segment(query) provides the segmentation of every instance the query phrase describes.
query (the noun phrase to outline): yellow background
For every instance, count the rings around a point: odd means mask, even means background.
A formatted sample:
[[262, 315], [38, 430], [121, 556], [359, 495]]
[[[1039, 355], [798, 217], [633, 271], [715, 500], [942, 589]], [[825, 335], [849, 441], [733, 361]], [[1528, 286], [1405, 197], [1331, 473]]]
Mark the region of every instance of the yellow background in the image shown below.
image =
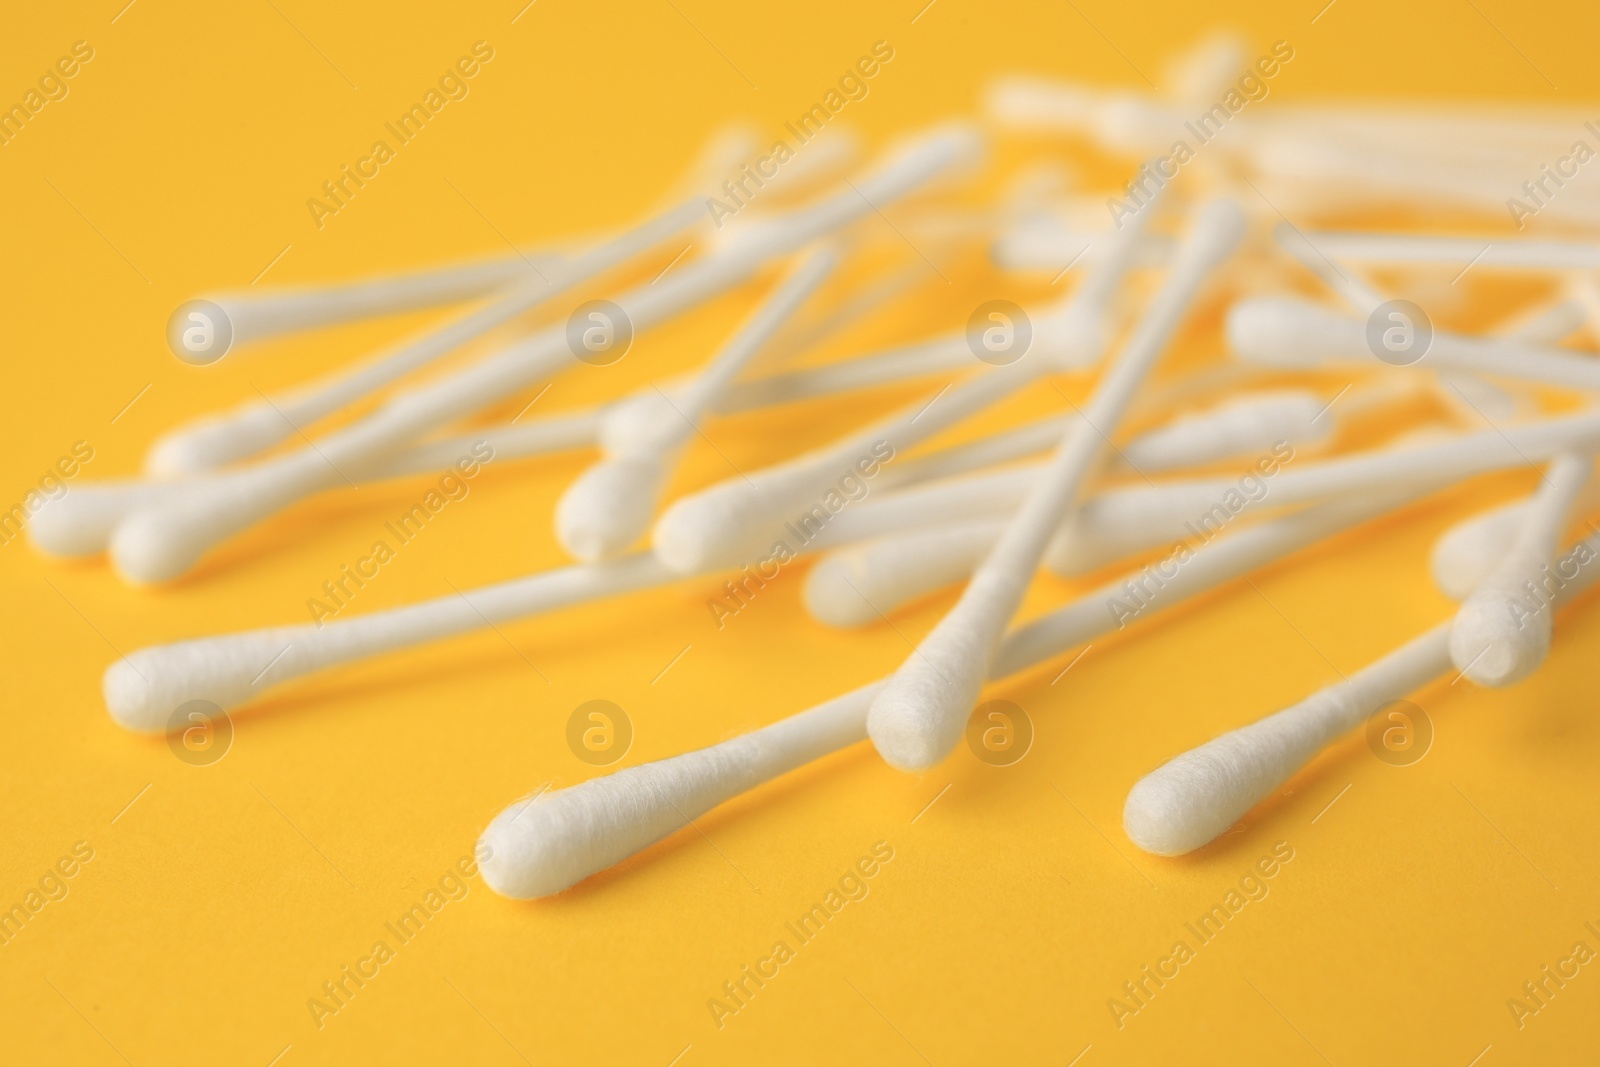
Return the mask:
[[[1424, 571], [1430, 539], [1456, 517], [1533, 484], [1525, 472], [1487, 480], [1095, 648], [1054, 686], [1055, 667], [993, 689], [1029, 710], [1039, 735], [1027, 759], [996, 770], [964, 750], [920, 778], [889, 771], [862, 745], [707, 815], [693, 830], [558, 899], [524, 904], [497, 898], [478, 879], [320, 1030], [305, 1004], [465, 853], [494, 813], [532, 788], [591, 777], [563, 742], [567, 714], [586, 699], [615, 700], [636, 724], [626, 766], [726, 739], [887, 672], [951, 600], [947, 596], [857, 635], [829, 632], [803, 616], [797, 566], [718, 633], [708, 619], [709, 579], [518, 623], [317, 677], [238, 715], [233, 749], [216, 765], [196, 768], [108, 721], [98, 679], [117, 651], [199, 634], [304, 620], [304, 601], [423, 492], [426, 477], [327, 495], [239, 539], [188, 580], [153, 592], [126, 588], [103, 563], [52, 565], [19, 541], [0, 549], [4, 621], [0, 905], [14, 904], [78, 840], [96, 855], [0, 954], [4, 1062], [314, 1064], [380, 1062], [705, 1064], [767, 1062], [1083, 1063], [1578, 1063], [1600, 1043], [1600, 964], [1592, 963], [1519, 1032], [1504, 1003], [1600, 923], [1593, 663], [1600, 618], [1571, 615], [1543, 672], [1505, 693], [1442, 684], [1417, 695], [1438, 729], [1433, 751], [1415, 767], [1387, 767], [1351, 737], [1213, 848], [1177, 861], [1140, 855], [1119, 830], [1129, 783], [1174, 753], [1302, 697], [1447, 616]], [[80, 439], [96, 450], [78, 481], [134, 474], [155, 435], [187, 418], [281, 389], [438, 318], [431, 313], [323, 331], [242, 352], [209, 369], [181, 366], [163, 346], [167, 314], [196, 292], [246, 285], [288, 245], [261, 283], [309, 282], [481, 253], [617, 225], [648, 210], [714, 127], [743, 116], [774, 135], [880, 38], [896, 53], [845, 117], [872, 142], [950, 112], [971, 112], [990, 74], [1017, 69], [1140, 87], [1173, 51], [1218, 23], [1297, 48], [1272, 90], [1283, 100], [1343, 92], [1579, 103], [1596, 98], [1594, 7], [1481, 0], [1394, 3], [1278, 4], [932, 4], [826, 3], [774, 6], [681, 0], [336, 6], [288, 0], [12, 5], [0, 38], [0, 101], [16, 99], [78, 39], [96, 55], [0, 158], [5, 386], [0, 478], [6, 508]], [[351, 605], [365, 613], [561, 564], [549, 510], [586, 455], [491, 467]], [[348, 207], [317, 231], [303, 202], [480, 38], [496, 58]], [[699, 359], [762, 289], [755, 284], [642, 341], [617, 369], [568, 374], [540, 404], [546, 411], [585, 404]], [[1270, 887], [1120, 1031], [1106, 1005], [1279, 840], [1296, 850]], [[879, 840], [896, 854], [854, 902], [719, 1031], [705, 1005]], [[758, 463], [917, 394], [890, 390], [839, 407], [719, 423], [709, 432], [732, 463]], [[839, 341], [865, 346], [950, 328], [1002, 283], [954, 259], [895, 313]], [[716, 451], [693, 453], [679, 490], [728, 474]], [[1064, 602], [1075, 586], [1042, 578], [1028, 610]], [[1012, 415], [1060, 408], [1043, 390], [1005, 409]], [[1216, 350], [1215, 306], [1187, 343]]]

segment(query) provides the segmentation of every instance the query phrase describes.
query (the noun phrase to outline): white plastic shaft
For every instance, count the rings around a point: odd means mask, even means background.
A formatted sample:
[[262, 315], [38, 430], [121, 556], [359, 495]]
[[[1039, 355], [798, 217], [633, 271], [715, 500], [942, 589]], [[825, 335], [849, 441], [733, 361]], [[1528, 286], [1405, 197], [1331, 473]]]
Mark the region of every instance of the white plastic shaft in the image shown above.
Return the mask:
[[[298, 288], [282, 287], [231, 291], [203, 296], [221, 307], [230, 320], [233, 348], [269, 337], [350, 321], [410, 311], [485, 296], [523, 278], [554, 274], [566, 256], [549, 248], [525, 248], [506, 255], [346, 283]], [[700, 205], [709, 188], [714, 188], [761, 147], [759, 132], [750, 125], [730, 124], [714, 132], [700, 148], [667, 202], [691, 200]], [[805, 182], [803, 171], [817, 171], [809, 157], [804, 163], [783, 168], [776, 182], [790, 189], [793, 181]], [[576, 246], [587, 242], [576, 240], [564, 243]]]
[[546, 249], [529, 249], [519, 254], [396, 275], [379, 276], [348, 283], [296, 288], [273, 288], [262, 291], [236, 290], [202, 296], [222, 309], [232, 329], [232, 348], [272, 337], [357, 320], [406, 312], [480, 297], [513, 283], [559, 272], [563, 257]]
[[[1340, 315], [1310, 301], [1281, 297], [1260, 297], [1237, 302], [1228, 314], [1227, 334], [1230, 347], [1243, 358], [1265, 365], [1303, 369], [1331, 361], [1376, 362], [1376, 354], [1368, 345], [1366, 322]], [[1600, 389], [1600, 362], [1557, 349], [1507, 338], [1478, 338], [1434, 329], [1431, 344], [1420, 358], [1435, 367], [1590, 390]]]
[[1584, 242], [1508, 239], [1499, 235], [1492, 237], [1453, 237], [1433, 235], [1322, 231], [1309, 235], [1315, 245], [1333, 258], [1387, 264], [1436, 264], [1462, 268], [1466, 266], [1537, 270], [1600, 270], [1600, 245]]
[[254, 399], [234, 411], [203, 418], [163, 435], [151, 446], [145, 469], [154, 476], [177, 478], [215, 471], [292, 438], [316, 422], [422, 368], [544, 302], [640, 254], [687, 227], [703, 221], [703, 210], [697, 200], [679, 205], [551, 270], [522, 276], [490, 302], [413, 337], [357, 367], [280, 397]]
[[1051, 535], [1071, 506], [1107, 440], [1115, 431], [1139, 386], [1166, 347], [1216, 264], [1231, 254], [1243, 234], [1244, 218], [1236, 204], [1222, 199], [1203, 207], [1169, 274], [1130, 340], [1108, 368], [1084, 409], [1083, 425], [1071, 430], [953, 609], [941, 620], [873, 701], [868, 721], [869, 734], [880, 755], [893, 766], [908, 771], [926, 770], [941, 761], [955, 746], [991, 664], [1003, 632], [1022, 599]]
[[1552, 636], [1552, 615], [1539, 595], [1559, 580], [1553, 573], [1558, 547], [1574, 506], [1591, 477], [1595, 459], [1589, 453], [1565, 453], [1554, 458], [1537, 493], [1525, 508], [1516, 538], [1499, 563], [1458, 609], [1451, 630], [1449, 648], [1452, 663], [1470, 680], [1484, 686], [1507, 686], [1529, 675], [1546, 659]]

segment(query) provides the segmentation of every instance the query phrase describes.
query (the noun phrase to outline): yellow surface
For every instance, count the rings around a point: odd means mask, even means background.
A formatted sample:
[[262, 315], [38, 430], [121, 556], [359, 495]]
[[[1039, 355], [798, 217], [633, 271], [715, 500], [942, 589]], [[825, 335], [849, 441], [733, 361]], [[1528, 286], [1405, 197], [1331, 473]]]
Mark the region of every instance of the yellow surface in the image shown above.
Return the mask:
[[[1487, 480], [1094, 649], [1054, 685], [1059, 664], [993, 690], [1027, 708], [1039, 732], [1032, 752], [1012, 768], [985, 767], [965, 749], [920, 778], [889, 771], [863, 745], [727, 806], [621, 869], [550, 902], [511, 903], [475, 879], [319, 1029], [308, 1004], [445, 877], [496, 811], [540, 784], [570, 785], [594, 774], [564, 744], [567, 715], [590, 698], [616, 701], [636, 725], [626, 766], [726, 739], [889, 671], [950, 602], [948, 596], [857, 635], [824, 631], [800, 612], [798, 566], [717, 632], [708, 580], [505, 626], [317, 678], [236, 716], [237, 738], [221, 763], [197, 768], [107, 720], [98, 682], [115, 649], [305, 618], [304, 602], [428, 487], [424, 478], [325, 496], [238, 540], [189, 580], [154, 592], [125, 588], [102, 563], [50, 565], [19, 541], [0, 549], [6, 612], [0, 905], [19, 904], [61, 858], [76, 873], [0, 952], [5, 1063], [781, 1063], [1578, 1063], [1600, 1038], [1600, 965], [1589, 964], [1519, 1030], [1505, 1002], [1600, 928], [1593, 664], [1600, 628], [1592, 609], [1566, 620], [1547, 668], [1507, 693], [1441, 684], [1416, 696], [1438, 729], [1427, 759], [1395, 769], [1350, 738], [1213, 848], [1179, 861], [1142, 856], [1119, 831], [1128, 784], [1169, 755], [1304, 696], [1447, 616], [1423, 568], [1430, 539], [1456, 517], [1533, 484], [1528, 472]], [[101, 0], [91, 5], [13, 5], [0, 38], [0, 97], [9, 103], [82, 39], [95, 55], [0, 157], [5, 387], [0, 479], [7, 508], [80, 440], [95, 452], [73, 483], [136, 473], [144, 447], [178, 421], [282, 388], [429, 321], [428, 314], [320, 332], [191, 369], [165, 351], [164, 320], [182, 299], [228, 285], [313, 282], [611, 227], [649, 207], [711, 129], [745, 115], [773, 134], [880, 39], [896, 52], [847, 116], [870, 141], [973, 104], [988, 75], [1011, 68], [1141, 87], [1172, 51], [1221, 21], [1298, 52], [1273, 89], [1285, 100], [1338, 92], [1579, 102], [1598, 98], [1593, 5], [1339, 1], [1311, 23], [1318, 4], [932, 4], [877, 4], [559, 3], [345, 5]], [[549, 509], [586, 456], [490, 468], [349, 610], [372, 611], [557, 565]], [[495, 52], [458, 100], [319, 231], [304, 202], [479, 39]], [[578, 406], [699, 358], [761, 289], [753, 285], [642, 341], [617, 369], [564, 376], [540, 406]], [[916, 394], [889, 391], [833, 414], [807, 408], [773, 424], [729, 419], [693, 455], [679, 489], [725, 476]], [[865, 345], [952, 326], [1001, 283], [953, 260], [895, 314], [851, 335]], [[786, 929], [880, 841], [894, 856], [815, 940], [799, 946]], [[1199, 946], [1185, 930], [1282, 841], [1294, 855], [1213, 942]], [[720, 1029], [706, 1003], [783, 938], [795, 957]], [[1120, 1029], [1106, 1003], [1182, 939], [1195, 957]], [[1075, 586], [1041, 579], [1028, 610], [1066, 601]], [[1216, 349], [1216, 307], [1189, 334], [1189, 350]], [[1045, 389], [1006, 410], [1033, 414], [1061, 406]]]

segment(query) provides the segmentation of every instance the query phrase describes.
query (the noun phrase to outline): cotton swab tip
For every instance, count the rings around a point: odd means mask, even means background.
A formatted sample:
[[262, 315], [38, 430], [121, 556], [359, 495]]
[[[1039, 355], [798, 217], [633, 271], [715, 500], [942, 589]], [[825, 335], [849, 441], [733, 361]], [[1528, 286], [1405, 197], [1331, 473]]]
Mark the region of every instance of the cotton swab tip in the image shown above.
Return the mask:
[[1552, 630], [1548, 610], [1532, 610], [1518, 598], [1490, 593], [1469, 598], [1458, 611], [1451, 628], [1449, 648], [1452, 662], [1468, 679], [1481, 686], [1498, 687], [1513, 684], [1531, 674], [1546, 658], [1551, 644]]
[[134, 732], [168, 732], [172, 717], [179, 708], [190, 701], [203, 700], [222, 710], [244, 703], [269, 686], [299, 671], [300, 658], [294, 654], [294, 638], [301, 635], [301, 627], [289, 627], [172, 643], [137, 650], [110, 665], [103, 676], [102, 691], [109, 714], [120, 725]]
[[1231, 350], [1247, 361], [1268, 366], [1303, 367], [1328, 359], [1359, 354], [1364, 345], [1359, 326], [1304, 300], [1281, 297], [1258, 297], [1239, 301], [1230, 308], [1226, 321], [1226, 335]]
[[249, 405], [221, 417], [209, 417], [179, 428], [157, 439], [146, 455], [145, 472], [154, 478], [173, 478], [190, 477], [214, 471], [240, 460], [259, 454], [294, 433], [294, 427], [280, 409], [267, 402]]
[[480, 859], [480, 871], [487, 885], [502, 896], [514, 899], [533, 899], [557, 893], [582, 880], [588, 872], [581, 869], [572, 838], [560, 831], [558, 816], [552, 807], [537, 798], [518, 802], [501, 812], [482, 833], [476, 852]]
[[105, 551], [113, 530], [131, 508], [149, 500], [159, 492], [158, 487], [136, 484], [122, 485], [85, 485], [72, 488], [65, 495], [49, 501], [33, 517], [27, 528], [30, 540], [41, 553], [58, 558], [80, 558], [97, 555]]
[[652, 546], [658, 558], [677, 573], [692, 574], [721, 568], [738, 567], [755, 560], [766, 545], [760, 543], [761, 526], [759, 502], [742, 484], [715, 488], [677, 500], [660, 515], [651, 532]]
[[1262, 775], [1255, 746], [1240, 730], [1177, 757], [1140, 780], [1132, 787], [1125, 801], [1123, 820], [1125, 833], [1136, 846], [1152, 855], [1177, 856], [1196, 850], [1223, 834], [1276, 784], [1277, 774]]
[[189, 536], [193, 529], [174, 524], [172, 515], [164, 511], [148, 510], [134, 513], [119, 524], [112, 534], [110, 547], [113, 562], [119, 574], [130, 583], [141, 585], [160, 583], [177, 579], [192, 570], [204, 552], [204, 544]]
[[659, 460], [653, 458], [625, 457], [604, 460], [585, 470], [568, 488], [555, 507], [555, 526], [558, 539], [564, 548], [579, 560], [591, 562], [618, 555], [630, 548], [648, 529], [660, 491], [663, 473]]
[[1519, 503], [1470, 518], [1450, 528], [1436, 540], [1430, 554], [1430, 570], [1436, 585], [1450, 598], [1462, 603], [1492, 573], [1513, 544], [1527, 513], [1527, 505]]
[[970, 710], [976, 705], [983, 679], [982, 657], [941, 657], [925, 643], [922, 650], [912, 656], [874, 701], [868, 715], [868, 733], [877, 751], [888, 764], [901, 771], [916, 772], [928, 770], [942, 762], [961, 740]]
[[665, 395], [654, 389], [622, 399], [607, 409], [601, 421], [598, 435], [601, 448], [609, 456], [649, 456], [663, 447], [663, 442], [674, 443], [693, 427], [678, 407]]

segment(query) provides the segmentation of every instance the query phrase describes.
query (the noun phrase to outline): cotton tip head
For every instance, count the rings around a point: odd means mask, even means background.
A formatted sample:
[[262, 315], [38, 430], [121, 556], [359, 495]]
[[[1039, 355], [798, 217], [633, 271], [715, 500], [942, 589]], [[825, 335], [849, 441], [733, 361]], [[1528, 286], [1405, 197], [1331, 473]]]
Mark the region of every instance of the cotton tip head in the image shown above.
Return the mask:
[[894, 171], [917, 176], [917, 184], [928, 183], [924, 188], [936, 188], [968, 179], [980, 169], [986, 158], [987, 144], [981, 129], [968, 121], [952, 120], [934, 126], [890, 147], [890, 160], [879, 173]]
[[1164, 775], [1157, 773], [1139, 780], [1131, 789], [1124, 805], [1123, 820], [1124, 830], [1129, 840], [1142, 850], [1153, 855], [1170, 856], [1181, 855], [1203, 845], [1217, 835], [1209, 834], [1209, 829], [1196, 831], [1191, 814], [1192, 800], [1191, 791], [1172, 775]]
[[1246, 394], [1202, 412], [1184, 416], [1139, 436], [1122, 449], [1123, 455], [1136, 470], [1167, 470], [1204, 464], [1220, 459], [1262, 452], [1282, 441], [1308, 445], [1328, 438], [1335, 419], [1323, 416], [1328, 407], [1317, 395], [1305, 390], [1273, 390]]
[[1218, 837], [1307, 763], [1331, 738], [1348, 729], [1370, 710], [1360, 693], [1345, 686], [1325, 690], [1292, 707], [1225, 734], [1176, 757], [1138, 781], [1130, 791], [1124, 807], [1124, 828], [1130, 840], [1143, 850], [1158, 855], [1180, 855], [1199, 848]]
[[165, 434], [152, 445], [145, 459], [145, 472], [154, 478], [182, 478], [207, 473], [256, 455], [281, 442], [294, 432], [293, 426], [278, 408], [269, 403], [257, 402], [220, 417], [208, 417]]
[[1430, 570], [1435, 583], [1442, 593], [1459, 602], [1466, 600], [1479, 585], [1494, 572], [1514, 544], [1526, 516], [1526, 507], [1520, 503], [1472, 517], [1451, 527], [1435, 541], [1430, 554]]
[[555, 527], [558, 540], [566, 550], [579, 560], [593, 562], [621, 554], [634, 545], [648, 530], [664, 478], [659, 461], [653, 458], [626, 457], [606, 459], [588, 468], [572, 483], [558, 501], [555, 510]]
[[[1227, 314], [1226, 331], [1229, 346], [1236, 355], [1250, 362], [1272, 366], [1302, 368], [1339, 356], [1349, 356], [1360, 351], [1352, 348], [1349, 325], [1344, 319], [1308, 301], [1285, 297], [1256, 297], [1239, 301], [1232, 306]], [[1353, 341], [1356, 346], [1363, 344], [1358, 335]], [[1360, 324], [1354, 324], [1359, 335]]]
[[183, 484], [120, 522], [111, 537], [111, 559], [118, 572], [132, 584], [152, 584], [174, 580], [188, 573], [218, 543], [324, 484], [333, 469], [323, 455], [312, 453], [300, 460], [265, 465], [251, 470]]
[[30, 540], [41, 553], [59, 558], [80, 558], [97, 555], [107, 549], [114, 527], [133, 510], [151, 504], [159, 495], [161, 487], [154, 485], [102, 483], [72, 487], [56, 498], [48, 499], [42, 508], [32, 516], [27, 527]]
[[1030, 129], [1049, 128], [1087, 129], [1092, 122], [1099, 97], [1097, 93], [1069, 83], [1050, 81], [1032, 77], [1009, 75], [994, 79], [984, 90], [985, 112], [1003, 127]]
[[601, 417], [598, 433], [600, 447], [608, 456], [652, 456], [679, 443], [693, 426], [672, 399], [654, 388], [627, 397], [610, 406]]
[[1166, 67], [1163, 87], [1172, 99], [1185, 105], [1203, 103], [1206, 107], [1227, 91], [1238, 80], [1240, 71], [1248, 68], [1250, 60], [1247, 40], [1237, 31], [1223, 29], [1212, 32], [1170, 61]]
[[1247, 219], [1241, 206], [1232, 197], [1221, 197], [1209, 201], [1201, 208], [1194, 222], [1188, 246], [1196, 249], [1208, 266], [1217, 264], [1231, 256], [1243, 238], [1247, 228]]
[[1081, 369], [1095, 364], [1108, 348], [1111, 340], [1112, 327], [1102, 309], [1085, 307], [1078, 303], [1070, 301], [1058, 311], [1048, 312], [1035, 324], [1034, 349], [1056, 369], [1064, 372]]
[[159, 506], [135, 512], [117, 525], [111, 536], [110, 548], [114, 567], [126, 581], [136, 585], [155, 584], [174, 580], [186, 574], [196, 566], [210, 542], [197, 535], [196, 527], [175, 520], [169, 511]]
[[514, 899], [537, 899], [563, 891], [594, 872], [584, 861], [587, 853], [582, 836], [571, 832], [563, 817], [566, 813], [562, 791], [519, 801], [502, 811], [481, 834], [478, 845], [479, 869], [487, 885], [497, 894]]
[[1528, 676], [1540, 666], [1548, 654], [1552, 633], [1549, 609], [1532, 609], [1518, 597], [1489, 592], [1473, 595], [1459, 609], [1451, 627], [1449, 649], [1452, 662], [1468, 679], [1481, 686], [1496, 687], [1510, 685]]
[[942, 762], [959, 743], [984, 681], [987, 663], [975, 632], [957, 632], [946, 624], [964, 622], [953, 612], [919, 647], [872, 701], [867, 720], [868, 734], [881, 757], [894, 768], [912, 772], [928, 770]]
[[807, 575], [803, 591], [803, 600], [808, 614], [819, 623], [839, 628], [853, 628], [867, 625], [879, 619], [878, 612], [862, 592], [864, 556], [860, 550], [847, 550], [829, 554], [819, 561]]
[[742, 482], [726, 482], [676, 501], [661, 514], [651, 531], [651, 543], [656, 556], [676, 573], [685, 574], [740, 567], [759, 558], [763, 550], [771, 547], [771, 527], [777, 526], [775, 507], [764, 507], [761, 496]]
[[109, 665], [103, 677], [102, 689], [109, 715], [120, 725], [134, 732], [167, 732], [178, 709], [190, 701], [205, 701], [224, 711], [255, 698], [271, 686], [305, 670], [304, 628], [287, 627], [174, 643], [137, 650]]
[[[1259, 774], [1252, 761], [1253, 749], [1241, 730], [1179, 756], [1136, 782], [1129, 792], [1124, 805], [1123, 822], [1126, 835], [1138, 848], [1153, 855], [1176, 856], [1197, 850], [1223, 834], [1276, 785], [1276, 777], [1264, 784], [1254, 780]], [[1246, 743], [1219, 747], [1219, 742], [1242, 740]]]

